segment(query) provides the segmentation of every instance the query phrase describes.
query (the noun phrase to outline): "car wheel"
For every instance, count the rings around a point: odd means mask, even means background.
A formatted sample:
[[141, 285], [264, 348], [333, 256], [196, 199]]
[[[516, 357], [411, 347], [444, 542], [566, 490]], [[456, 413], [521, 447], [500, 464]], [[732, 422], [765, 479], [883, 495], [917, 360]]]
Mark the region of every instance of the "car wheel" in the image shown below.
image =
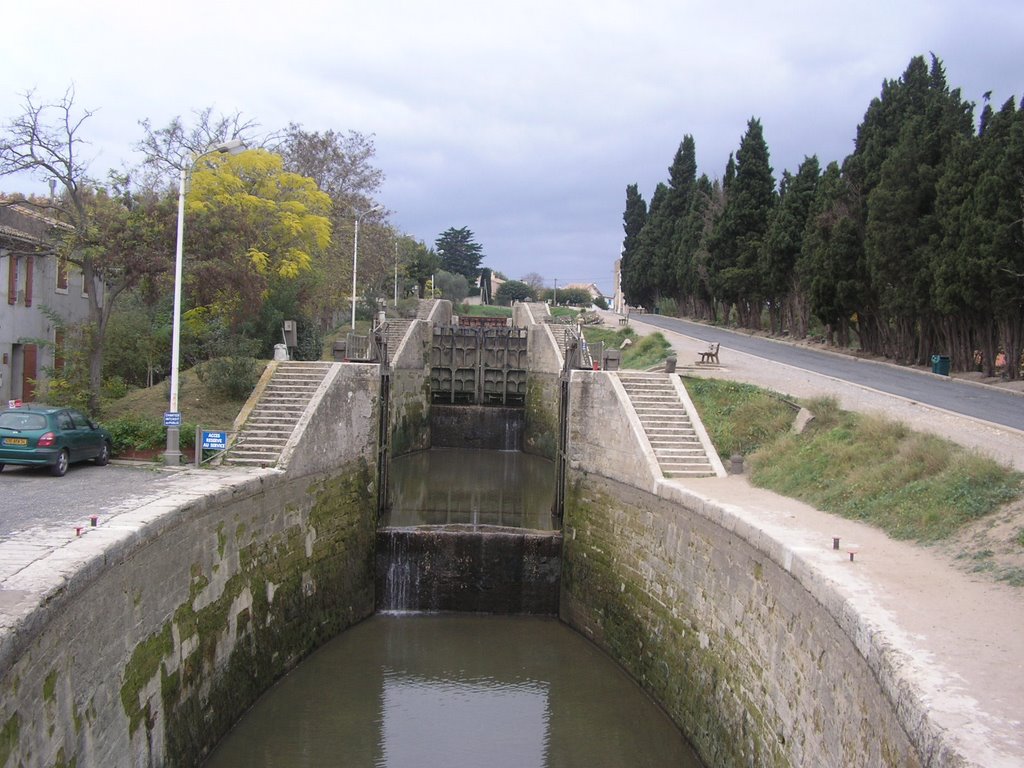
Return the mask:
[[99, 466], [105, 466], [109, 463], [111, 455], [111, 449], [110, 444], [105, 441], [102, 443], [101, 452], [94, 458], [94, 463]]
[[57, 461], [50, 468], [51, 475], [59, 477], [64, 476], [67, 470], [69, 462], [68, 449], [63, 449], [58, 456]]
[[5, 465], [1, 463], [0, 464], [0, 471], [2, 471]]

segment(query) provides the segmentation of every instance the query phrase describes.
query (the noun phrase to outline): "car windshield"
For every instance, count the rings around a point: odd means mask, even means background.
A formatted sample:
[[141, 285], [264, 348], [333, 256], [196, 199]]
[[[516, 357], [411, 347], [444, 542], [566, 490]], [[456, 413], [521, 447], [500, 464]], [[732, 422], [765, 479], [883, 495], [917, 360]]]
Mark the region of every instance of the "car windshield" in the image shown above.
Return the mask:
[[36, 413], [9, 411], [0, 413], [0, 427], [6, 428], [10, 430], [36, 430], [46, 428], [46, 419], [44, 415]]

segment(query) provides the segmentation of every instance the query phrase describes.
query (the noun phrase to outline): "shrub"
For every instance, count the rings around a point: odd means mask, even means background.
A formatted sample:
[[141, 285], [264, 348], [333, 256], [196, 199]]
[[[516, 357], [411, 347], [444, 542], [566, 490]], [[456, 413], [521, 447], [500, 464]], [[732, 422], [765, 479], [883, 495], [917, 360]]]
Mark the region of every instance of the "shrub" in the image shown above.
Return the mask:
[[673, 317], [678, 317], [678, 306], [676, 300], [670, 297], [662, 297], [657, 304], [657, 313], [664, 316]]
[[136, 450], [147, 450], [158, 449], [166, 444], [166, 432], [161, 422], [155, 418], [143, 416], [124, 416], [103, 424], [112, 435], [113, 451], [114, 455]]
[[129, 388], [123, 377], [115, 375], [107, 378], [103, 383], [102, 393], [104, 398], [114, 400], [122, 398], [128, 393]]
[[250, 394], [258, 379], [259, 371], [256, 359], [250, 356], [235, 356], [215, 358], [202, 365], [196, 373], [216, 395], [228, 400], [244, 400]]
[[[153, 417], [140, 415], [127, 415], [104, 423], [104, 427], [111, 433], [113, 454], [118, 455], [134, 451], [160, 450], [166, 446], [166, 430], [161, 420]], [[179, 432], [179, 443], [182, 448], [192, 448], [195, 443], [196, 424], [183, 423]]]

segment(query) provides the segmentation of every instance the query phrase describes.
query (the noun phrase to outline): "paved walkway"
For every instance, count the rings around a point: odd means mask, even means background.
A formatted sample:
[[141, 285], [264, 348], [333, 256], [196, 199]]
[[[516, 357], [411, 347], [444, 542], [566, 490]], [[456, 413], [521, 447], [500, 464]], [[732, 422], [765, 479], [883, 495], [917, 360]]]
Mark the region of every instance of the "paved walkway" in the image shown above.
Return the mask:
[[[906, 660], [905, 671], [923, 694], [936, 721], [977, 765], [992, 768], [1024, 767], [1024, 590], [956, 569], [940, 550], [893, 540], [878, 529], [816, 510], [807, 505], [752, 486], [744, 475], [681, 482], [690, 491], [734, 507], [811, 560], [848, 595], [851, 602]], [[682, 373], [747, 382], [795, 397], [835, 396], [846, 410], [881, 413], [920, 431], [928, 431], [985, 452], [1024, 471], [1024, 433], [1000, 428], [900, 398], [733, 351], [723, 344], [718, 369], [690, 367], [707, 343], [646, 325], [633, 316], [629, 322], [642, 335], [659, 329], [674, 346]], [[852, 564], [845, 547], [853, 545], [858, 549]], [[833, 536], [839, 536], [843, 548], [836, 552], [832, 547]]]

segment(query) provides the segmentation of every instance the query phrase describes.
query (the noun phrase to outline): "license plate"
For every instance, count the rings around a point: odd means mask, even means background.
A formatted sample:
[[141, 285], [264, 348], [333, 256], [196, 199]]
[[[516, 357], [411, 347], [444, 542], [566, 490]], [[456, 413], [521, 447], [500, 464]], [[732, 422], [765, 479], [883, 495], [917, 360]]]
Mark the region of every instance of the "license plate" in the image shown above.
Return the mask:
[[28, 446], [28, 440], [24, 438], [4, 438], [1, 443], [6, 446]]

